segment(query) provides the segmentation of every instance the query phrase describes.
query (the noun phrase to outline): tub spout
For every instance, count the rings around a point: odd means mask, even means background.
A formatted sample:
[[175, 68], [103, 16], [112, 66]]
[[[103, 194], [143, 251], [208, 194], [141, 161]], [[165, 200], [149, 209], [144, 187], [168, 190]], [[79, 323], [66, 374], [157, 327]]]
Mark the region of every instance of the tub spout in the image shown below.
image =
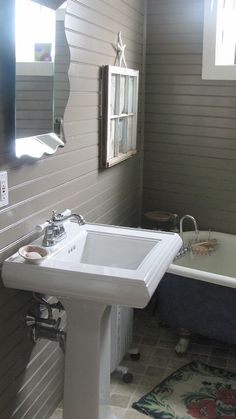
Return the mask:
[[182, 240], [183, 243], [182, 247], [182, 251], [186, 251], [184, 250], [186, 249], [183, 237], [183, 223], [185, 219], [189, 219], [193, 222], [196, 238], [197, 238], [199, 232], [198, 227], [196, 220], [193, 216], [189, 215], [184, 215], [180, 220], [180, 236]]

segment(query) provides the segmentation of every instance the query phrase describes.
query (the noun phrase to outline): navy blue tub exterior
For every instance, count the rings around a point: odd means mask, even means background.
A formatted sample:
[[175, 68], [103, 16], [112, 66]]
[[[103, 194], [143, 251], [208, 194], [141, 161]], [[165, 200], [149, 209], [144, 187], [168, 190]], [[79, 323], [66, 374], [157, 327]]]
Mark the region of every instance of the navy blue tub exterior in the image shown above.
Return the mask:
[[171, 326], [181, 328], [186, 328], [195, 333], [208, 337], [234, 344], [236, 344], [236, 289], [213, 284], [172, 274], [166, 273], [159, 285], [157, 290], [158, 294], [158, 307], [160, 320], [165, 323]]

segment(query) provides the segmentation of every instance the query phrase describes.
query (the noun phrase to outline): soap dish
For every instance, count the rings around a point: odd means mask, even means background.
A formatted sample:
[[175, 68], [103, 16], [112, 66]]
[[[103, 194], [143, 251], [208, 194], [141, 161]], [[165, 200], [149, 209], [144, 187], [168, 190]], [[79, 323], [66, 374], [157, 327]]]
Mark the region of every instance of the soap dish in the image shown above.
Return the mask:
[[31, 245], [27, 245], [22, 247], [18, 250], [19, 255], [24, 258], [27, 262], [35, 264], [39, 264], [40, 263], [47, 258], [49, 254], [48, 250], [42, 247], [38, 246]]

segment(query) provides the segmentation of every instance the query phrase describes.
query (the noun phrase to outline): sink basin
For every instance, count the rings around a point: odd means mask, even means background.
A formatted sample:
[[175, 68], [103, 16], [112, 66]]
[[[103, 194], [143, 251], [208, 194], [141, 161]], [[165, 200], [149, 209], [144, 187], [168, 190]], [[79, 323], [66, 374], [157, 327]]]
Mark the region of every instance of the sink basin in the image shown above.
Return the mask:
[[[66, 311], [67, 317], [67, 326], [63, 414], [64, 419], [116, 419], [110, 410], [110, 307], [112, 303], [134, 307], [144, 307], [149, 301], [163, 275], [181, 247], [182, 242], [178, 234], [154, 231], [93, 224], [87, 224], [80, 226], [76, 223], [69, 221], [64, 223], [66, 234], [66, 238], [55, 246], [47, 248], [48, 256], [39, 264], [29, 263], [17, 253], [10, 257], [3, 263], [2, 276], [4, 284], [8, 287], [32, 291], [57, 296], [61, 301]], [[42, 237], [32, 243], [33, 246], [42, 246]]]
[[81, 263], [124, 269], [136, 270], [147, 255], [157, 243], [155, 241], [147, 240], [141, 238], [137, 239], [128, 236], [116, 235], [108, 233], [101, 233], [93, 231], [88, 231], [81, 259]]
[[[74, 222], [69, 221], [65, 223], [67, 238], [49, 249], [49, 257], [39, 265], [29, 264], [19, 255], [15, 254], [3, 263], [3, 282], [8, 287], [34, 291], [61, 297], [71, 297], [86, 298], [111, 304], [120, 304], [135, 307], [143, 307], [147, 304], [166, 270], [181, 246], [181, 240], [177, 234], [147, 230], [117, 227], [104, 225], [88, 224], [81, 226]], [[36, 245], [42, 245], [41, 238], [32, 243]]]

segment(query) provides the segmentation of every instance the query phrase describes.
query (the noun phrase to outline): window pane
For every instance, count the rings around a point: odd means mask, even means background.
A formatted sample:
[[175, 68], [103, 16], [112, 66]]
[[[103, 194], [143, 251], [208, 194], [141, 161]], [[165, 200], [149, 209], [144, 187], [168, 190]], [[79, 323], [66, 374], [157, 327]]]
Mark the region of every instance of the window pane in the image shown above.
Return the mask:
[[109, 144], [108, 154], [109, 158], [113, 158], [115, 155], [115, 132], [116, 122], [115, 120], [111, 120], [110, 123], [110, 140], [108, 146]]
[[133, 135], [134, 123], [134, 117], [132, 116], [130, 116], [127, 121], [127, 151], [129, 151], [135, 148], [133, 145], [133, 139], [134, 133]]
[[236, 34], [236, 4], [235, 0], [218, 0], [217, 5], [217, 16], [216, 39], [216, 65], [233, 65], [235, 62], [235, 56]]
[[120, 118], [118, 122], [119, 140], [119, 154], [127, 153], [126, 152], [126, 148], [127, 150], [126, 143], [126, 118]]
[[126, 94], [126, 78], [125, 76], [121, 76], [120, 81], [120, 103], [119, 114], [123, 114], [126, 113], [126, 100], [125, 102]]
[[129, 77], [129, 85], [128, 102], [128, 113], [133, 113], [134, 111], [134, 89], [135, 81], [134, 77]]
[[111, 79], [111, 83], [110, 90], [111, 88], [110, 101], [110, 113], [111, 115], [115, 115], [116, 113], [116, 95], [117, 81], [117, 77], [116, 75], [112, 75]]

